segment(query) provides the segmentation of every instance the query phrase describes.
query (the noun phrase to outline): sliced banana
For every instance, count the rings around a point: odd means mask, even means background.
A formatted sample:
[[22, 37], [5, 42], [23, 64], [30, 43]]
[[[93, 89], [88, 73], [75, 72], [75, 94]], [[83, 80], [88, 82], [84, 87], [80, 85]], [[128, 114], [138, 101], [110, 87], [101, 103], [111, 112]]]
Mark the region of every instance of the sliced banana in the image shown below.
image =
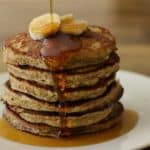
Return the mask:
[[80, 35], [81, 34], [87, 29], [88, 25], [86, 21], [80, 20], [73, 20], [73, 21], [61, 24], [60, 31], [66, 34], [76, 35]]
[[43, 15], [42, 15], [33, 19], [30, 24], [29, 27], [29, 31], [30, 35], [33, 40], [40, 40], [47, 37], [47, 36], [52, 35], [58, 32], [59, 31], [66, 34], [75, 35], [79, 35], [81, 34], [87, 29], [88, 25], [86, 21], [82, 20], [75, 20], [75, 19], [72, 14], [68, 14], [60, 17], [59, 15], [55, 14], [45, 14]]
[[101, 31], [103, 30], [97, 27], [92, 26], [94, 27], [89, 27], [87, 28], [93, 32], [99, 33], [103, 32]]
[[74, 19], [73, 15], [71, 14], [66, 14], [68, 15], [61, 16], [61, 24], [69, 23], [73, 21]]
[[56, 33], [59, 29], [61, 23], [61, 19], [60, 19], [59, 15], [55, 14], [44, 14], [44, 15], [34, 18], [31, 22], [29, 26], [29, 32], [32, 39], [37, 40], [44, 39], [42, 38], [49, 36], [47, 35], [52, 35]]

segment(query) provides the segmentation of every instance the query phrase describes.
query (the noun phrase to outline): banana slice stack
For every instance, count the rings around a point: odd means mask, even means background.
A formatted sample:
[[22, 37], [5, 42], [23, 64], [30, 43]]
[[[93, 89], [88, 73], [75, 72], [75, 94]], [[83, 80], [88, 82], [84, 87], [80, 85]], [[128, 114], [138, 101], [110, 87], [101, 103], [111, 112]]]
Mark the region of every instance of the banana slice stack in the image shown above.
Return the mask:
[[63, 16], [59, 16], [58, 14], [44, 14], [44, 15], [34, 18], [31, 22], [29, 26], [29, 31], [30, 35], [33, 40], [40, 40], [48, 36], [56, 34], [58, 31], [66, 34], [75, 35], [79, 35], [81, 34], [87, 29], [88, 25], [86, 21], [82, 20], [76, 20], [73, 16], [72, 14], [68, 14]]

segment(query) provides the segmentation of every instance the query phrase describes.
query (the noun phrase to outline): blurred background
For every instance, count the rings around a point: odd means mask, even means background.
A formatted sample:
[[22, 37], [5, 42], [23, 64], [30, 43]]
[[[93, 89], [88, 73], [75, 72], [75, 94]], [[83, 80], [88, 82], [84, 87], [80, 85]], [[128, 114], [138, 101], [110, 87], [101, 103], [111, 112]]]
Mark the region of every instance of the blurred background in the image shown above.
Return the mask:
[[[54, 0], [55, 4], [54, 8], [57, 13], [61, 14], [68, 13], [72, 12], [76, 17], [82, 18], [86, 20], [91, 24], [95, 24], [106, 27], [111, 30], [111, 31], [115, 36], [117, 40], [120, 56], [121, 54], [121, 68], [126, 70], [135, 71], [150, 76], [150, 0]], [[26, 31], [28, 27], [30, 20], [34, 17], [40, 15], [44, 13], [49, 12], [49, 0], [0, 0], [0, 41], [1, 45], [4, 40], [9, 37], [19, 32]], [[0, 72], [5, 71], [5, 67], [2, 63], [2, 58], [0, 54]]]

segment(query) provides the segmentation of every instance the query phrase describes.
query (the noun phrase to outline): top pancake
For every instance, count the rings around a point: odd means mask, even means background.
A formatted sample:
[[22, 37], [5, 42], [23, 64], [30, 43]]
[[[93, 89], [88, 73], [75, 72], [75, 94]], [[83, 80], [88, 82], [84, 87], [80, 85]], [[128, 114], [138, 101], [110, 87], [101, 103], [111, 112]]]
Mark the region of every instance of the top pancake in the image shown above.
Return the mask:
[[83, 34], [79, 36], [75, 36], [65, 35], [61, 33], [58, 33], [58, 34], [51, 37], [47, 37], [46, 39], [39, 41], [32, 40], [28, 33], [27, 32], [21, 33], [7, 40], [4, 45], [3, 50], [5, 64], [6, 63], [14, 65], [25, 65], [34, 67], [51, 71], [66, 70], [85, 67], [94, 65], [99, 64], [107, 59], [108, 59], [109, 54], [117, 49], [116, 46], [115, 38], [113, 36], [108, 30], [101, 27], [91, 26], [89, 26], [89, 28]]

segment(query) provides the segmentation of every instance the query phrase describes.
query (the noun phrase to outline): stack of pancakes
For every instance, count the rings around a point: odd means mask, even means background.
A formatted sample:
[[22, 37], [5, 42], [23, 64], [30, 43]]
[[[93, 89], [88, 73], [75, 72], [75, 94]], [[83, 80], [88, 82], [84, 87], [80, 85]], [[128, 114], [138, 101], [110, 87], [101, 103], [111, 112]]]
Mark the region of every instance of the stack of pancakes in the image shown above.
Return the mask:
[[95, 132], [108, 129], [117, 124], [121, 119], [123, 108], [120, 102], [118, 102], [123, 93], [123, 88], [116, 79], [116, 73], [119, 69], [119, 57], [116, 51], [117, 49], [115, 39], [108, 30], [100, 27], [90, 26], [84, 33], [78, 36], [72, 36], [59, 33], [51, 37], [39, 41], [32, 40], [28, 33], [21, 33], [11, 38], [6, 41], [3, 50], [4, 60], [7, 66], [10, 77], [5, 86], [5, 92], [3, 96], [3, 99], [5, 103], [4, 117], [15, 127], [20, 130], [43, 136], [51, 136], [55, 137], [75, 135]]

